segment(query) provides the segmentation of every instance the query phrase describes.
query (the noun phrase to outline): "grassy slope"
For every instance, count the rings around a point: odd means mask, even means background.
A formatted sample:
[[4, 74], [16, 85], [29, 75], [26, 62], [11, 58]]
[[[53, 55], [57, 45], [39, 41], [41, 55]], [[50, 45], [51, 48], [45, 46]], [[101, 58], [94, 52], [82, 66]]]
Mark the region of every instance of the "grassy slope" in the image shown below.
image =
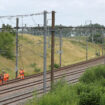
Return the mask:
[[[42, 36], [38, 36], [24, 35], [23, 37], [21, 36], [19, 37], [20, 39], [19, 43], [20, 45], [19, 56], [19, 68], [24, 67], [26, 75], [35, 73], [34, 68], [35, 70], [35, 67], [32, 65], [36, 64], [36, 68], [37, 68], [39, 68], [42, 72], [43, 70], [43, 38]], [[63, 47], [62, 62], [62, 66], [68, 65], [71, 64], [85, 60], [86, 49], [85, 46], [86, 45], [85, 41], [78, 41], [77, 39], [69, 38], [63, 38]], [[15, 60], [12, 60], [14, 61], [5, 58], [1, 56], [0, 57], [0, 70], [4, 69], [6, 71], [10, 73], [12, 79], [14, 76], [15, 64]], [[100, 46], [89, 43], [89, 54], [88, 52], [89, 58], [91, 58], [95, 57], [95, 52], [96, 48], [100, 48], [98, 47]], [[56, 38], [56, 41], [55, 46], [56, 44], [55, 51], [55, 63], [59, 64], [59, 54], [57, 52], [59, 49], [59, 40], [60, 39]], [[50, 60], [50, 56], [51, 48], [48, 48], [48, 43], [47, 45], [47, 67], [49, 70]]]

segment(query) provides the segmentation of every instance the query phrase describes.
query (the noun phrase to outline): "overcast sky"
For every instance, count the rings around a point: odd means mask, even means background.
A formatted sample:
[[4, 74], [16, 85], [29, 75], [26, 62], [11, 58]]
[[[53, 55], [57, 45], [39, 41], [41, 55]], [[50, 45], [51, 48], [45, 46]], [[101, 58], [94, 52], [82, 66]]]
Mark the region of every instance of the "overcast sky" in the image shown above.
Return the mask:
[[5, 15], [10, 15], [25, 14], [36, 13], [41, 12], [45, 10], [50, 11], [55, 10], [56, 12], [56, 24], [71, 25], [78, 25], [85, 24], [85, 21], [92, 20], [93, 23], [99, 23], [105, 25], [105, 0], [0, 0], [0, 16]]

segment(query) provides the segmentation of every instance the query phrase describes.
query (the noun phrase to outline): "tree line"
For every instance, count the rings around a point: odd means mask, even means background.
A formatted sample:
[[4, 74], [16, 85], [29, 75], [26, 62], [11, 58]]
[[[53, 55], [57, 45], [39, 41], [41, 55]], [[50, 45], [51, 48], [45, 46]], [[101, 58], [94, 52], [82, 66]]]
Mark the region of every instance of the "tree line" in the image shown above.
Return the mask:
[[[105, 33], [104, 26], [99, 24], [91, 24], [87, 25], [82, 25], [78, 26], [75, 28], [61, 28], [60, 29], [61, 25], [56, 25], [55, 28], [55, 36], [59, 36], [61, 33], [63, 37], [72, 37], [75, 36], [73, 37], [78, 36], [85, 36], [86, 37], [87, 36], [88, 37], [88, 41], [93, 42], [94, 41], [96, 43], [102, 43], [103, 42], [103, 38]], [[43, 29], [28, 28], [28, 30], [27, 28], [24, 32], [28, 34], [35, 35], [39, 36], [44, 34], [44, 33]], [[48, 35], [51, 35], [51, 28], [52, 27], [48, 26]], [[62, 27], [66, 27], [68, 26], [63, 26], [62, 24]], [[71, 25], [70, 27], [72, 27]], [[83, 28], [84, 27], [86, 28]]]

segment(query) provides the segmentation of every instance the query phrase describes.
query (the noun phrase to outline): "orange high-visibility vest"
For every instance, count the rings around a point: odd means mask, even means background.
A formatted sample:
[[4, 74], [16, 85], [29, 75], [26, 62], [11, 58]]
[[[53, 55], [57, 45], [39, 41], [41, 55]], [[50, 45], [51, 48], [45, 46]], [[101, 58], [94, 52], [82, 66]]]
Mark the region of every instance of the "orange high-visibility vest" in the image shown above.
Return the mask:
[[22, 75], [24, 75], [24, 70], [20, 70], [19, 74]]
[[6, 77], [8, 80], [9, 78], [9, 74], [7, 72]]
[[23, 79], [24, 79], [24, 70], [20, 70], [19, 75], [20, 73], [20, 78]]
[[4, 81], [7, 81], [9, 78], [9, 74], [4, 74]]

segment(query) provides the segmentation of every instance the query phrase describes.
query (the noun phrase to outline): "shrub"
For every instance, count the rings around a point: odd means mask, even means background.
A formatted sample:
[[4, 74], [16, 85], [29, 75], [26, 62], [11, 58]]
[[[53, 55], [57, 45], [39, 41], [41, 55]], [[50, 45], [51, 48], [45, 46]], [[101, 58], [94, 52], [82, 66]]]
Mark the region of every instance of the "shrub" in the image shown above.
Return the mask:
[[[56, 69], [60, 67], [60, 65], [58, 64], [54, 64], [54, 68]], [[51, 65], [50, 64], [49, 69], [51, 69]]]
[[1, 32], [0, 35], [0, 50], [4, 52], [1, 53], [1, 55], [11, 59], [14, 57], [14, 53], [13, 55], [14, 51], [13, 53], [14, 49], [13, 51], [14, 47], [14, 34], [6, 32]]
[[77, 94], [80, 95], [83, 91], [84, 93], [88, 93], [94, 88], [87, 85], [80, 83], [76, 85]]
[[93, 36], [93, 40], [95, 43], [99, 43], [102, 44], [102, 39], [103, 41], [102, 37], [103, 39], [102, 34], [98, 33], [97, 33], [95, 34], [93, 35], [95, 36], [91, 35], [89, 36], [88, 41], [91, 42], [92, 42], [92, 38]]
[[34, 72], [38, 73], [39, 72], [41, 71], [39, 70], [41, 69], [37, 68], [37, 64], [36, 63], [33, 63], [30, 65], [33, 69], [34, 67]]
[[36, 63], [33, 63], [29, 66], [33, 67], [36, 67]]
[[93, 82], [98, 81], [102, 79], [103, 78], [105, 78], [105, 66], [100, 65], [102, 66], [98, 66], [88, 69], [82, 76], [81, 75], [80, 82], [87, 83], [95, 83]]
[[61, 66], [58, 64], [54, 64], [54, 68], [59, 68]]
[[40, 69], [36, 67], [35, 67], [34, 71], [38, 73], [39, 71], [40, 73]]
[[80, 98], [79, 105], [100, 105], [100, 93], [98, 92], [92, 91], [88, 93], [84, 92], [80, 94]]
[[100, 56], [100, 52], [96, 52], [96, 56]]
[[42, 97], [41, 98], [38, 103], [38, 105], [77, 105], [77, 97], [76, 93], [75, 88], [69, 85], [66, 85], [68, 84], [63, 82], [63, 85], [62, 82], [59, 82], [59, 83], [54, 86], [57, 86], [54, 90]]
[[100, 105], [105, 105], [105, 94], [102, 94], [101, 97], [100, 101]]

